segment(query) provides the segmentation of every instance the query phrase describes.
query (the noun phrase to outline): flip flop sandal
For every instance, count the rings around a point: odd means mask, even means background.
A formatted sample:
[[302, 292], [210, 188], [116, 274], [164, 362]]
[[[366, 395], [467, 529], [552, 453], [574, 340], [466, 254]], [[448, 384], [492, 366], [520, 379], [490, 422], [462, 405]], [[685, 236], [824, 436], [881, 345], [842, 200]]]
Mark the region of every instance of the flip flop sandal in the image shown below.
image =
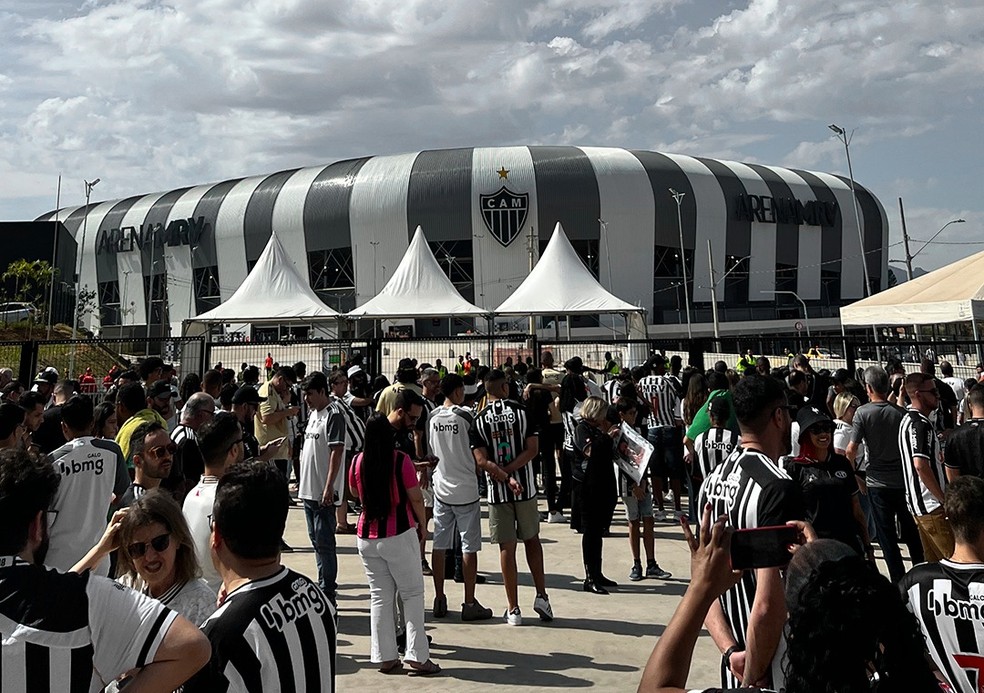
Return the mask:
[[411, 667], [408, 676], [415, 677], [429, 676], [439, 674], [441, 671], [441, 667], [437, 664], [430, 660], [429, 660], [419, 667]]
[[382, 666], [377, 670], [381, 673], [389, 675], [402, 673], [403, 669], [403, 663], [398, 659], [393, 662], [387, 665]]

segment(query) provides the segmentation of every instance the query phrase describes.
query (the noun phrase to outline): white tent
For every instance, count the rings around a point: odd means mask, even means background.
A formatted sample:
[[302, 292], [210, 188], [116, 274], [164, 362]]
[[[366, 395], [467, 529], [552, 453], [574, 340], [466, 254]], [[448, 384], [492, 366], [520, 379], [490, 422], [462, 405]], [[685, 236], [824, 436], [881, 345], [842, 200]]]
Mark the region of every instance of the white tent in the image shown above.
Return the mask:
[[370, 300], [345, 315], [350, 318], [425, 318], [485, 315], [489, 312], [470, 303], [462, 298], [440, 266], [428, 246], [421, 228], [418, 225], [407, 250], [395, 272], [380, 292]]
[[641, 313], [645, 310], [622, 300], [610, 293], [599, 283], [585, 266], [570, 243], [559, 221], [552, 236], [539, 261], [524, 281], [495, 311], [496, 315], [564, 315], [616, 313], [620, 314]]
[[984, 319], [984, 251], [841, 308], [840, 312], [842, 325], [908, 325], [953, 323]]
[[275, 232], [254, 267], [240, 286], [230, 298], [217, 307], [191, 319], [186, 323], [245, 323], [260, 324], [300, 322], [307, 323], [328, 321], [341, 317], [338, 312], [326, 306], [312, 289], [287, 254]]

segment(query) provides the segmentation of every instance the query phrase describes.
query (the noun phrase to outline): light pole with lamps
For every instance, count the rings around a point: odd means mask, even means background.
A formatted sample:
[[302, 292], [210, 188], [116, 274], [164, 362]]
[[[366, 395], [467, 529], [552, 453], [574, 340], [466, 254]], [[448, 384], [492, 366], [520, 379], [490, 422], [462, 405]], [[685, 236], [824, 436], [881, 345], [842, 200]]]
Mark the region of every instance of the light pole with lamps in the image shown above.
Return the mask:
[[[89, 208], [91, 193], [92, 189], [100, 182], [101, 178], [97, 178], [90, 182], [84, 180], [86, 204], [83, 220], [82, 243], [78, 247], [78, 253], [77, 272], [75, 280], [75, 299], [73, 307], [74, 311], [72, 335], [73, 340], [77, 339], [77, 334], [79, 319], [79, 307], [78, 303], [80, 292], [82, 262], [87, 230], [87, 222], [90, 211]], [[70, 356], [69, 371], [68, 378], [74, 378], [75, 356], [77, 349], [77, 345], [73, 345]]]
[[672, 188], [668, 189], [676, 203], [677, 211], [681, 258], [681, 263], [687, 322], [688, 339], [692, 340], [692, 331], [689, 290], [687, 276], [682, 220], [681, 204], [685, 193], [679, 192]]
[[912, 267], [911, 263], [916, 257], [920, 253], [942, 233], [949, 225], [959, 223], [965, 223], [964, 219], [960, 218], [949, 221], [945, 224], [913, 254], [907, 256], [907, 269], [908, 279], [912, 280]]
[[712, 307], [713, 329], [716, 349], [720, 349], [719, 342], [720, 338], [719, 331], [719, 323], [717, 303], [717, 286], [722, 282], [746, 260], [750, 259], [753, 256], [745, 256], [737, 260], [730, 269], [726, 271], [720, 279], [715, 279], [715, 274], [711, 244], [710, 238], [707, 242], [709, 261], [710, 287]]
[[803, 309], [805, 325], [807, 333], [808, 341], [812, 341], [812, 338], [810, 330], [807, 308], [805, 303], [796, 292], [789, 290], [776, 290], [774, 291], [760, 291], [761, 294], [772, 295], [781, 295], [781, 294], [793, 296], [801, 305]]

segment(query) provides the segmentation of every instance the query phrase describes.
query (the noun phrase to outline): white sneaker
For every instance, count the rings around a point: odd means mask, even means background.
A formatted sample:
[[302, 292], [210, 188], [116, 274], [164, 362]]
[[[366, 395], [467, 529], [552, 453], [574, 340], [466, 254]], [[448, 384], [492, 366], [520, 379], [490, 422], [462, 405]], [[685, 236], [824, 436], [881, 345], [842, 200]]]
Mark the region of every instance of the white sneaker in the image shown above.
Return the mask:
[[549, 514], [547, 521], [550, 524], [567, 523], [568, 521], [565, 515], [560, 511]]
[[522, 617], [520, 609], [517, 607], [504, 613], [504, 619], [506, 623], [512, 626], [518, 626], [522, 625]]
[[666, 492], [664, 496], [664, 500], [669, 503], [674, 503], [674, 492], [671, 490]]
[[533, 606], [534, 611], [538, 614], [541, 621], [546, 622], [552, 621], [554, 617], [550, 603], [547, 597], [536, 595]]
[[661, 522], [665, 521], [667, 516], [665, 511], [661, 510], [655, 510], [654, 513], [654, 521]]

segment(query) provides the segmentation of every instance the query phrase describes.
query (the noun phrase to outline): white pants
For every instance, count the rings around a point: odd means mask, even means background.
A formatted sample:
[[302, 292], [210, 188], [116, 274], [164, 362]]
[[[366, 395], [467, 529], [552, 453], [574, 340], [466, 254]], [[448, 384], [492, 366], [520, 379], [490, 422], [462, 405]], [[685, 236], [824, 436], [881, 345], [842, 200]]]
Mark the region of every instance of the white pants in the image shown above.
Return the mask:
[[358, 548], [369, 583], [371, 628], [371, 661], [375, 663], [398, 659], [395, 622], [395, 602], [398, 592], [404, 604], [407, 641], [405, 659], [415, 662], [426, 662], [429, 658], [429, 650], [424, 627], [424, 582], [421, 570], [420, 548], [416, 529], [410, 529], [395, 537], [379, 539], [358, 539]]

